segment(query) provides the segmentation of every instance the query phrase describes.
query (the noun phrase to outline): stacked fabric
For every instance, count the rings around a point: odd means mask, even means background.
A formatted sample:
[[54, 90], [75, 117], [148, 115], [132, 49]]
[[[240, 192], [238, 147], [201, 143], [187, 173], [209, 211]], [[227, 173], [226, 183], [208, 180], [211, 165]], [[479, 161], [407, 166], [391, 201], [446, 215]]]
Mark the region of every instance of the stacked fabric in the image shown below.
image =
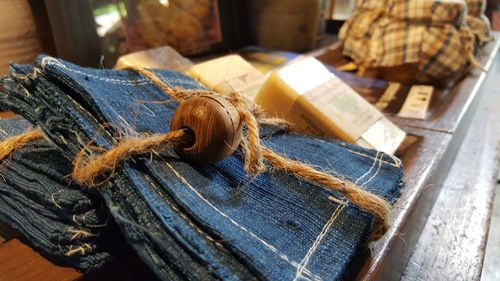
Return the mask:
[[[224, 280], [340, 280], [349, 272], [354, 272], [359, 264], [360, 252], [365, 248], [374, 225], [374, 217], [350, 202], [342, 195], [318, 184], [301, 180], [288, 173], [276, 170], [250, 177], [245, 173], [242, 153], [238, 151], [224, 160], [211, 165], [195, 165], [186, 163], [167, 147], [162, 151], [156, 151], [124, 160], [94, 188], [104, 200], [111, 215], [119, 225], [123, 234], [139, 255], [161, 279]], [[99, 148], [87, 153], [94, 154], [108, 150], [123, 139], [148, 134], [165, 133], [169, 131], [169, 123], [178, 104], [148, 79], [133, 71], [119, 71], [84, 68], [47, 56], [39, 56], [34, 65], [13, 65], [8, 78], [4, 79], [4, 92], [0, 97], [0, 105], [20, 114], [38, 126], [70, 162], [89, 144]], [[286, 132], [272, 127], [262, 127], [260, 138], [265, 146], [294, 160], [302, 161], [324, 172], [355, 183], [364, 189], [392, 202], [398, 197], [403, 186], [400, 162], [392, 156], [331, 140], [321, 140]], [[192, 79], [177, 72], [154, 70], [155, 75], [168, 86], [186, 89], [204, 89]]]
[[386, 0], [382, 1], [366, 0], [358, 0], [353, 16], [345, 23], [340, 32], [339, 36], [343, 44], [343, 54], [351, 59], [360, 67], [377, 70], [382, 77], [388, 80], [416, 81], [420, 82], [453, 81], [461, 77], [468, 72], [470, 64], [476, 64], [473, 56], [479, 47], [491, 40], [490, 32], [488, 23], [475, 16], [467, 16], [468, 4], [471, 12], [475, 14], [480, 1], [451, 0], [447, 1], [427, 0]]
[[[100, 268], [109, 261], [116, 253], [120, 239], [119, 234], [101, 200], [96, 193], [70, 182], [67, 176], [71, 170], [71, 163], [61, 156], [60, 151], [44, 140], [35, 140], [16, 150], [0, 162], [0, 220], [10, 225], [21, 233], [32, 247], [57, 264], [74, 267], [82, 271], [87, 272]], [[0, 138], [5, 139], [22, 133], [31, 126], [26, 120], [18, 118], [11, 119], [0, 119]]]

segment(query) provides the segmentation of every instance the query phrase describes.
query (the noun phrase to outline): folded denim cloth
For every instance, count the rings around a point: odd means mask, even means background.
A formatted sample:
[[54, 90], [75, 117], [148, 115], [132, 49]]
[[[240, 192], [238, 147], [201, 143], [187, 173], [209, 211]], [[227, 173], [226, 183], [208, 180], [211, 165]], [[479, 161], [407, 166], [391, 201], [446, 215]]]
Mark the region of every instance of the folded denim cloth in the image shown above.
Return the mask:
[[[334, 191], [298, 179], [288, 173], [271, 171], [250, 179], [244, 172], [242, 156], [238, 152], [217, 164], [197, 166], [185, 162], [174, 154], [168, 151], [158, 156], [144, 155], [122, 162], [110, 177], [97, 188], [130, 243], [162, 280], [182, 278], [201, 280], [219, 279], [230, 280], [264, 279], [269, 280], [340, 280], [356, 269], [359, 253], [365, 247], [373, 225], [373, 216], [351, 204]], [[68, 159], [73, 159], [88, 142], [105, 149], [110, 149], [117, 140], [116, 136], [124, 137], [138, 133], [164, 133], [168, 131], [171, 118], [178, 104], [145, 78], [134, 72], [83, 68], [48, 56], [39, 56], [33, 66], [13, 65], [9, 77], [4, 79], [5, 93], [1, 95], [0, 105], [21, 114], [40, 127], [56, 146], [60, 147]], [[335, 141], [317, 139], [264, 127], [261, 136], [265, 145], [293, 159], [307, 163], [321, 170], [352, 181], [368, 190], [393, 202], [403, 186], [401, 166], [398, 160], [381, 152], [372, 151]], [[203, 88], [193, 80], [177, 72], [155, 70], [156, 75], [169, 86], [190, 89]]]
[[[100, 268], [112, 258], [116, 251], [120, 239], [119, 234], [100, 198], [96, 193], [90, 190], [83, 190], [80, 186], [70, 183], [67, 176], [71, 171], [71, 163], [61, 156], [60, 151], [44, 140], [36, 140], [17, 150], [0, 162], [0, 220], [10, 225], [25, 237], [27, 242], [44, 256], [56, 263], [61, 265], [74, 267], [82, 271], [87, 272]], [[14, 118], [12, 119], [0, 119], [0, 138], [4, 139], [10, 136], [21, 134], [32, 125], [24, 119]]]

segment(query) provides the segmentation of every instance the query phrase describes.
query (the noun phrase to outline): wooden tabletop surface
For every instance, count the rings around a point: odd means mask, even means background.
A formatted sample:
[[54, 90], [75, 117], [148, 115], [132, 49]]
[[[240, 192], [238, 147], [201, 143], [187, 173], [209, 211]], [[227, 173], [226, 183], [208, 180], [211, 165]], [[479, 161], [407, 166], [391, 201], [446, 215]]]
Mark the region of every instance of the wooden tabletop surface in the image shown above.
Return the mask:
[[60, 267], [55, 265], [42, 257], [32, 249], [16, 239], [11, 239], [4, 243], [0, 244], [0, 280], [11, 281], [53, 280], [63, 281], [78, 280], [82, 275], [71, 268]]
[[[403, 191], [402, 195], [395, 205], [392, 215], [392, 227], [384, 238], [374, 243], [370, 247], [371, 251], [357, 277], [358, 280], [398, 280], [402, 273], [419, 237], [450, 168], [454, 161], [457, 152], [469, 128], [471, 121], [484, 90], [480, 89], [487, 74], [476, 69], [472, 74], [464, 79], [446, 95], [445, 100], [431, 108], [430, 118], [424, 121], [393, 118], [393, 121], [410, 134], [418, 136], [419, 140], [402, 158], [404, 164], [406, 187]], [[479, 58], [480, 62], [486, 69], [490, 69], [500, 45], [500, 40], [497, 39], [484, 48]]]
[[[490, 264], [495, 268], [493, 272], [498, 272], [498, 262], [494, 264], [483, 260], [487, 254], [486, 248], [487, 240], [493, 249], [499, 241], [489, 237], [499, 229], [489, 232], [493, 209], [493, 204], [497, 182], [497, 172], [499, 168], [500, 113], [497, 109], [500, 104], [500, 89], [497, 84], [500, 76], [500, 56], [496, 58], [490, 73], [484, 83], [484, 93], [471, 125], [458, 152], [457, 157], [444, 183], [438, 198], [403, 273], [402, 281], [430, 280], [437, 281], [460, 280], [478, 280], [490, 277], [489, 272], [482, 269]], [[500, 280], [497, 275], [497, 279], [488, 280]]]

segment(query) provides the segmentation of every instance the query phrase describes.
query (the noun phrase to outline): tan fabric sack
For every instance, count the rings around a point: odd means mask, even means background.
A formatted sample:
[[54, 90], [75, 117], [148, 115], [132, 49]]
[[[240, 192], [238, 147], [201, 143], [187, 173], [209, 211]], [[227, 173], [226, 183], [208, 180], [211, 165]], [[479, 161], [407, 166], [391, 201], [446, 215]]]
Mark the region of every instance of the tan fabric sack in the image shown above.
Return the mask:
[[[352, 59], [361, 69], [375, 70], [376, 75], [389, 80], [407, 82], [434, 82], [458, 78], [468, 71], [471, 60], [474, 61], [473, 55], [478, 47], [485, 42], [490, 40], [489, 25], [479, 18], [467, 16], [467, 6], [464, 0], [449, 0], [445, 1], [429, 0], [387, 0], [383, 1], [365, 0], [358, 0], [356, 9], [352, 17], [345, 23], [340, 32], [340, 38], [343, 44], [343, 54]], [[475, 26], [474, 32], [469, 25]]]

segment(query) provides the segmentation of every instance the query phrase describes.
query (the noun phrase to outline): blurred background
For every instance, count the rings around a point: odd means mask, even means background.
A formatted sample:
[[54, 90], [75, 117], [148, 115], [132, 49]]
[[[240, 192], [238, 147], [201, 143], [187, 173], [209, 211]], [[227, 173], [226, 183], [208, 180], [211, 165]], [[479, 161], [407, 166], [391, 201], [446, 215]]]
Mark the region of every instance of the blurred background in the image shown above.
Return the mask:
[[[82, 0], [0, 0], [0, 73], [5, 73], [10, 61], [24, 63], [31, 62], [36, 55], [41, 52], [66, 59], [82, 65], [112, 67], [119, 56], [132, 52], [160, 46], [169, 45], [182, 54], [189, 57], [232, 51], [248, 45], [255, 45], [268, 48], [304, 52], [334, 39], [342, 23], [352, 14], [355, 0], [304, 0], [300, 1], [270, 0]], [[500, 30], [500, 0], [489, 0], [486, 12], [494, 30]]]

